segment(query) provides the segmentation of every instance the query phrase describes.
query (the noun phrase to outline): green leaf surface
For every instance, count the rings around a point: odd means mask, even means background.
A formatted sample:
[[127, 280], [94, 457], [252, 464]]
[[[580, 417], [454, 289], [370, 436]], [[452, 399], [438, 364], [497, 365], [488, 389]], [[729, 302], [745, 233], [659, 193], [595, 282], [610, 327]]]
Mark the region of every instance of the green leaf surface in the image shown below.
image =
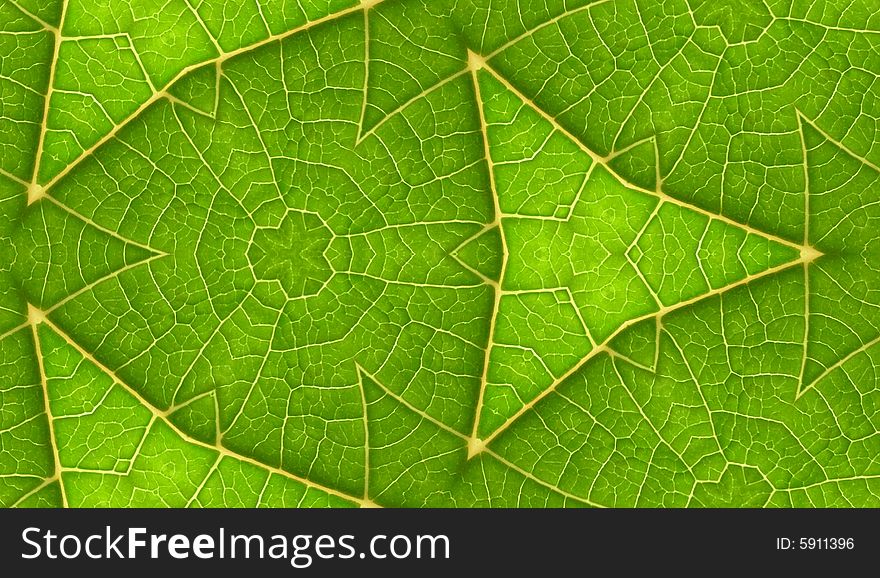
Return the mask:
[[0, 464], [0, 505], [27, 507], [440, 507], [877, 506], [880, 493], [880, 127], [880, 8], [850, 1], [445, 0], [154, 1], [0, 0]]

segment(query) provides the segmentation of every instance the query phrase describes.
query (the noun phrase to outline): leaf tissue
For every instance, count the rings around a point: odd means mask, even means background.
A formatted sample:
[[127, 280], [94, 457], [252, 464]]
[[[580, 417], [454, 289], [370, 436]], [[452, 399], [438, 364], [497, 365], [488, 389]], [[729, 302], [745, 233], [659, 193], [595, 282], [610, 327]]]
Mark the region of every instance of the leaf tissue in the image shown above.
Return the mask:
[[243, 0], [0, 0], [0, 505], [31, 507], [247, 507], [880, 506], [880, 5], [848, 0]]

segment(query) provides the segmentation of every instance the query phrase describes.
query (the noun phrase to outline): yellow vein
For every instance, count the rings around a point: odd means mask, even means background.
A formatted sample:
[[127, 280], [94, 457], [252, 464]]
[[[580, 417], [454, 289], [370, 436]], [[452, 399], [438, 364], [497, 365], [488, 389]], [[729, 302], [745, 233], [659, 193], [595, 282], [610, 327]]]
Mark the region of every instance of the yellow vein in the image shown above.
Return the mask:
[[481, 279], [484, 284], [495, 288], [499, 288], [499, 282], [490, 278], [467, 263], [459, 256], [459, 252], [469, 245], [469, 244], [488, 232], [494, 227], [492, 222], [481, 227], [477, 232], [463, 240], [455, 249], [450, 252], [450, 256], [460, 265]]
[[533, 474], [516, 465], [500, 455], [491, 450], [486, 450], [486, 453], [515, 472], [519, 473], [528, 479], [567, 498], [595, 508], [604, 508], [605, 506], [584, 498], [575, 495], [565, 491], [539, 478]]
[[35, 202], [45, 195], [45, 188], [38, 185], [39, 171], [42, 164], [43, 153], [48, 126], [48, 120], [51, 98], [53, 93], [62, 38], [61, 33], [65, 20], [68, 6], [68, 0], [62, 0], [61, 14], [58, 28], [54, 29], [53, 52], [49, 68], [49, 75], [47, 92], [45, 98], [43, 114], [37, 145], [33, 174], [28, 190], [28, 204]]
[[[139, 51], [135, 48], [135, 44], [130, 35], [126, 33], [122, 35], [128, 42], [130, 52], [132, 53], [138, 65], [151, 92], [155, 92], [156, 88], [145, 65], [143, 63]], [[95, 100], [102, 109], [105, 107], [93, 96]]]
[[618, 364], [618, 360], [612, 353], [611, 358], [611, 366], [622, 388], [638, 411], [644, 421], [655, 434], [660, 444], [665, 445], [681, 462], [692, 476], [696, 479], [692, 466], [687, 462], [682, 453], [672, 446], [671, 442], [667, 440], [660, 430], [650, 417], [646, 414], [643, 406], [636, 398], [620, 371]]
[[14, 508], [18, 507], [31, 497], [35, 495], [53, 483], [59, 480], [60, 477], [57, 473], [51, 477], [42, 480], [41, 483], [21, 496], [9, 507]]
[[[414, 406], [400, 396], [389, 389], [381, 382], [358, 365], [360, 371], [367, 376], [382, 389], [384, 393], [409, 410], [440, 429], [458, 438], [467, 444], [472, 439]], [[565, 497], [593, 507], [603, 507], [582, 497], [567, 492], [539, 478], [486, 447], [483, 452], [502, 463], [510, 469], [519, 473], [525, 477]]]
[[219, 55], [225, 54], [225, 52], [218, 43], [218, 41], [210, 31], [207, 25], [197, 10], [191, 5], [190, 0], [185, 0], [185, 4], [191, 13], [214, 46]]
[[496, 438], [543, 399], [555, 391], [558, 386], [583, 367], [586, 363], [599, 354], [608, 351], [608, 344], [612, 341], [621, 333], [633, 325], [642, 321], [653, 318], [659, 319], [668, 314], [712, 297], [721, 295], [736, 288], [741, 287], [758, 280], [801, 265], [805, 262], [805, 257], [798, 260], [773, 267], [762, 272], [748, 276], [734, 283], [724, 286], [675, 304], [664, 307], [657, 311], [634, 318], [624, 323], [613, 332], [596, 348], [592, 350], [577, 363], [532, 400], [521, 408], [484, 441], [488, 445]]
[[[804, 323], [801, 366], [799, 374], [797, 391], [795, 400], [799, 398], [802, 392], [808, 359], [808, 349], [810, 325], [810, 277], [809, 262], [805, 262], [803, 266], [804, 280]], [[798, 111], [797, 115], [803, 162], [804, 188], [804, 224], [803, 243], [806, 248], [810, 245], [810, 197], [811, 191], [808, 164], [808, 154], [804, 129], [804, 118]]]
[[[717, 433], [713, 417], [713, 413], [709, 405], [702, 388], [692, 367], [690, 362], [687, 358], [683, 349], [671, 332], [664, 328], [663, 333], [667, 335], [678, 352], [681, 355], [682, 361], [702, 401], [702, 403], [707, 413], [707, 417], [715, 442], [720, 454], [726, 459], [719, 437]], [[656, 348], [659, 352], [660, 345], [659, 338], [656, 343]]]
[[363, 382], [363, 378], [365, 373], [359, 365], [356, 365], [358, 372], [358, 383], [360, 392], [362, 407], [364, 438], [364, 489], [363, 496], [364, 500], [369, 501], [370, 454], [369, 433], [369, 428], [365, 388]]
[[37, 310], [35, 314], [40, 317], [40, 321], [48, 326], [60, 336], [81, 355], [123, 388], [155, 416], [160, 419], [182, 439], [191, 444], [208, 449], [219, 452], [224, 456], [250, 464], [307, 486], [346, 500], [362, 505], [368, 505], [362, 498], [353, 496], [273, 466], [261, 462], [253, 458], [236, 453], [220, 445], [212, 445], [196, 439], [187, 434], [174, 424], [164, 413], [149, 402], [135, 389], [122, 380], [115, 372], [98, 360], [75, 341], [72, 337]]
[[808, 385], [804, 387], [800, 387], [796, 399], [800, 398], [808, 391], [814, 387], [835, 370], [841, 367], [858, 355], [865, 352], [875, 345], [880, 344], [880, 335], [860, 347], [854, 350], [827, 368], [815, 379]]
[[30, 183], [27, 181], [1, 168], [0, 169], [0, 175], [1, 175], [25, 187], [29, 187]]
[[556, 118], [545, 111], [487, 63], [482, 67], [510, 91], [552, 125], [557, 130], [564, 135], [597, 163], [601, 165], [623, 185], [629, 188], [658, 198], [669, 203], [704, 215], [710, 218], [719, 220], [748, 232], [774, 241], [778, 243], [804, 252], [805, 248], [801, 245], [788, 240], [757, 229], [749, 225], [737, 222], [723, 215], [709, 211], [703, 208], [670, 196], [662, 191], [646, 189], [629, 182], [618, 174], [608, 163], [608, 157], [600, 156], [564, 127], [560, 123]]
[[490, 188], [494, 207], [494, 220], [488, 227], [497, 227], [501, 241], [502, 251], [499, 281], [493, 289], [494, 299], [489, 326], [488, 342], [485, 351], [483, 368], [481, 373], [480, 386], [473, 422], [471, 436], [468, 442], [468, 457], [472, 458], [486, 448], [478, 437], [479, 425], [488, 382], [488, 375], [490, 367], [490, 358], [495, 339], [497, 320], [503, 294], [501, 287], [507, 267], [508, 253], [504, 232], [500, 222], [502, 214], [496, 180], [494, 163], [492, 159], [489, 140], [488, 128], [478, 75], [480, 70], [485, 65], [485, 61], [476, 53], [469, 51], [468, 55], [469, 69], [471, 76], [481, 129], [485, 160], [488, 172]]
[[411, 105], [426, 96], [466, 74], [470, 72], [467, 67], [428, 87], [406, 101], [387, 114], [369, 130], [362, 132], [356, 141], [357, 146], [370, 136], [377, 132], [385, 123], [406, 109]]
[[[158, 418], [154, 413], [144, 428], [144, 431], [129, 461], [128, 466], [122, 475], [127, 476], [131, 474], [136, 464], [137, 459], [140, 455], [149, 437], [149, 435]], [[107, 397], [116, 386], [114, 383], [111, 387], [100, 401], [99, 404], [103, 404]], [[95, 407], [96, 412], [99, 406]]]
[[167, 257], [167, 255], [162, 254], [158, 255], [154, 255], [147, 259], [128, 264], [123, 267], [104, 276], [88, 284], [76, 291], [63, 298], [62, 300], [51, 306], [44, 311], [47, 315], [83, 294], [93, 289], [99, 285], [107, 281], [118, 277], [127, 272], [139, 267], [148, 265], [157, 260]]
[[[218, 453], [216, 459], [203, 479], [197, 487], [187, 503], [185, 507], [190, 507], [198, 498], [198, 497], [213, 474], [217, 469], [224, 456], [222, 453]], [[267, 476], [267, 482], [270, 477], [272, 476]], [[134, 464], [134, 460], [132, 460], [132, 464]], [[144, 437], [146, 438], [149, 432]]]
[[117, 232], [102, 225], [75, 210], [53, 196], [45, 195], [45, 199], [76, 218], [86, 223], [92, 227], [126, 244], [136, 246], [151, 253], [156, 256], [168, 256], [168, 253], [131, 239], [124, 237]]
[[279, 201], [284, 202], [284, 196], [280, 189], [279, 180], [276, 174], [275, 165], [273, 162], [273, 158], [266, 143], [264, 136], [255, 119], [244, 97], [231, 78], [227, 78], [227, 82], [240, 101], [242, 108], [250, 122], [266, 157], [266, 161], [271, 174], [275, 190], [278, 196]]
[[[171, 397], [172, 403], [175, 403], [182, 388], [199, 361], [203, 358], [203, 354], [214, 341], [215, 337], [226, 327], [226, 323], [235, 315], [240, 311], [245, 311], [245, 305], [251, 297], [252, 299], [256, 283], [240, 301], [237, 306], [233, 309], [222, 319], [218, 318], [218, 322], [210, 334], [203, 339], [203, 343], [187, 367], [182, 374], [174, 392]], [[182, 407], [200, 398], [205, 394], [201, 394], [174, 406], [176, 409]], [[169, 414], [173, 411], [169, 409]], [[205, 392], [210, 393], [213, 391]]]
[[558, 23], [563, 19], [583, 11], [588, 11], [595, 7], [609, 2], [611, 0], [600, 0], [596, 2], [565, 11], [533, 28], [526, 31], [514, 38], [508, 41], [485, 57], [488, 60], [524, 39], [529, 37], [542, 30]]
[[222, 79], [224, 78], [222, 62], [219, 60], [214, 63], [215, 73], [214, 100], [212, 111], [210, 118], [216, 121], [218, 118], [220, 103], [220, 98]]
[[831, 478], [806, 485], [784, 488], [778, 488], [777, 491], [782, 492], [791, 492], [811, 489], [817, 487], [828, 484], [839, 484], [842, 482], [875, 480], [880, 479], [880, 475], [875, 474], [871, 475], [855, 476], [839, 478]]
[[[356, 5], [337, 12], [324, 16], [282, 33], [276, 34], [254, 43], [222, 54], [214, 58], [190, 65], [182, 69], [167, 83], [163, 89], [154, 93], [122, 122], [114, 126], [110, 131], [82, 153], [42, 187], [43, 190], [48, 190], [103, 145], [114, 138], [122, 128], [159, 100], [168, 96], [168, 88], [192, 71], [212, 63], [217, 65], [239, 55], [254, 51], [273, 42], [280, 41], [318, 26], [344, 17], [362, 10], [362, 5]], [[388, 0], [374, 0], [371, 5], [377, 5]]]
[[47, 31], [58, 34], [59, 28], [50, 24], [38, 16], [33, 12], [25, 8], [18, 3], [17, 0], [9, 0], [10, 3], [21, 12], [44, 28]]
[[[192, 397], [183, 402], [174, 404], [173, 401], [167, 410], [163, 411], [162, 413], [169, 416], [183, 408], [190, 406], [199, 401], [212, 396], [215, 394], [215, 390], [208, 390]], [[174, 398], [172, 395], [172, 401]]]
[[599, 156], [559, 123], [555, 118], [542, 109], [490, 66], [485, 60], [476, 55], [471, 57], [469, 61], [479, 63], [479, 68], [485, 70], [510, 91], [547, 121], [558, 131], [574, 143], [596, 163], [601, 165], [624, 186], [657, 197], [662, 201], [700, 213], [712, 219], [716, 219], [756, 235], [764, 237], [798, 250], [800, 254], [800, 259], [767, 270], [758, 274], [750, 275], [735, 283], [708, 292], [704, 294], [668, 307], [660, 307], [658, 311], [629, 321], [622, 325], [599, 346], [586, 355], [582, 360], [529, 403], [526, 404], [485, 440], [480, 441], [482, 446], [487, 445], [522, 415], [557, 387], [563, 381], [590, 359], [605, 350], [608, 343], [622, 331], [636, 322], [653, 317], [659, 318], [670, 312], [694, 303], [722, 293], [762, 277], [776, 273], [802, 263], [810, 262], [821, 255], [818, 251], [769, 234], [751, 227], [669, 196], [658, 189], [654, 191], [635, 186], [624, 179], [609, 166], [607, 158]]
[[48, 423], [50, 446], [54, 460], [54, 475], [58, 480], [60, 488], [63, 507], [69, 507], [63, 481], [61, 474], [62, 468], [55, 429], [54, 418], [51, 410], [48, 389], [48, 380], [45, 367], [41, 342], [38, 329], [39, 324], [45, 321], [45, 317], [42, 312], [29, 305], [29, 320], [33, 335], [36, 356], [42, 385], [43, 399]]
[[364, 76], [362, 100], [362, 104], [358, 128], [358, 134], [362, 133], [367, 109], [368, 100], [370, 61], [370, 45], [369, 22], [369, 7], [363, 8], [364, 24]]
[[812, 120], [799, 111], [797, 111], [800, 122], [807, 124], [819, 133], [824, 138], [857, 160], [879, 173], [880, 173], [880, 166], [870, 161], [866, 158], [856, 153], [851, 149], [822, 129]]

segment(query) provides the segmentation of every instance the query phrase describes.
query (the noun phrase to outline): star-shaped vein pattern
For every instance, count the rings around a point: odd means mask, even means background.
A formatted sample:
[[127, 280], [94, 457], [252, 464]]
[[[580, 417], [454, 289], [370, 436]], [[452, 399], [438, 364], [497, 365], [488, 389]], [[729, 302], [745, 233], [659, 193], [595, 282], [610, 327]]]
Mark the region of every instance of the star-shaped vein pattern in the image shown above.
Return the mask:
[[7, 506], [336, 507], [877, 506], [880, 333], [880, 159], [877, 142], [880, 12], [867, 4], [838, 1], [742, 2], [589, 0], [367, 0], [103, 2], [0, 0], [0, 449], [0, 504]]

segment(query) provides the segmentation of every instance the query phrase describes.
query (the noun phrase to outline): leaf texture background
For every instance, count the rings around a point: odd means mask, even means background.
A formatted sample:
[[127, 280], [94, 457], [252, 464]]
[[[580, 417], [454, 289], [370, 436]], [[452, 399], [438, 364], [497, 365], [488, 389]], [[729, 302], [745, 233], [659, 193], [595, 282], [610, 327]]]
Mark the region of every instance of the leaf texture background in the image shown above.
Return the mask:
[[540, 0], [143, 0], [0, 0], [0, 506], [250, 507], [880, 506], [880, 7], [850, 0]]

